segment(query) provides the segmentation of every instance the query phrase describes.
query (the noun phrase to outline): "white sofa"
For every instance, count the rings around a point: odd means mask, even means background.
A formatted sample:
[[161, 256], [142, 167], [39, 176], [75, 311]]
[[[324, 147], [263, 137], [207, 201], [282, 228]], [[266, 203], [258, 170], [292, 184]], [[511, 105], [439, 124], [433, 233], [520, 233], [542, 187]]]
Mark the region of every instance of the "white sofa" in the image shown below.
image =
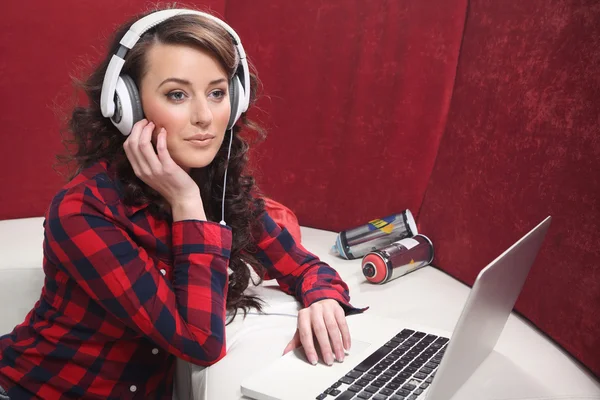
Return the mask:
[[[514, 313], [510, 318], [495, 350], [456, 395], [453, 399], [490, 399], [583, 400], [600, 399], [600, 383], [588, 372], [544, 335]], [[218, 400], [243, 399], [238, 385], [247, 376], [278, 357], [294, 333], [298, 302], [278, 290], [275, 282], [265, 282], [261, 287], [251, 289], [266, 300], [266, 315], [251, 314], [245, 319], [238, 317], [227, 329], [227, 340], [228, 355], [217, 364], [205, 369], [180, 361], [177, 368], [176, 385], [179, 399], [201, 399]], [[371, 306], [368, 312], [438, 329], [451, 331], [458, 318], [469, 291], [468, 287], [435, 268], [427, 267], [382, 286], [371, 285], [362, 278], [359, 260], [347, 261], [329, 255], [328, 250], [335, 238], [335, 233], [302, 227], [303, 245], [333, 266], [350, 286], [352, 302], [355, 306]], [[44, 278], [42, 268], [42, 245], [43, 237], [42, 218], [21, 219], [0, 221], [0, 335], [10, 332], [15, 325], [20, 323], [39, 297]]]

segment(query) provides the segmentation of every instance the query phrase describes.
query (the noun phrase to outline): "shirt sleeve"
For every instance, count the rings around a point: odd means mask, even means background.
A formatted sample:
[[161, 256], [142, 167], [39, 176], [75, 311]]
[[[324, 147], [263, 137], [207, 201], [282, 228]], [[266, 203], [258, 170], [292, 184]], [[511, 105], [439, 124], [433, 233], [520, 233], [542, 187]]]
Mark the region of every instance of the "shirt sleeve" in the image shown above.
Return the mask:
[[172, 224], [173, 274], [172, 283], [161, 274], [154, 260], [131, 238], [116, 211], [116, 207], [106, 205], [87, 190], [70, 191], [61, 199], [53, 203], [47, 213], [45, 233], [46, 237], [45, 254], [48, 260], [71, 276], [91, 298], [126, 325], [176, 356], [199, 365], [211, 365], [225, 356], [225, 316], [228, 281], [227, 269], [231, 250], [232, 234], [230, 229], [215, 223], [195, 220], [178, 221]]
[[276, 279], [283, 291], [295, 296], [305, 308], [317, 301], [325, 299], [333, 299], [338, 301], [348, 315], [363, 311], [350, 305], [350, 299], [348, 287], [335, 270], [321, 260], [315, 255], [306, 250], [301, 244], [296, 242], [286, 228], [279, 226], [266, 212], [261, 215], [260, 235], [257, 244], [257, 251], [254, 255], [266, 269], [265, 280]]

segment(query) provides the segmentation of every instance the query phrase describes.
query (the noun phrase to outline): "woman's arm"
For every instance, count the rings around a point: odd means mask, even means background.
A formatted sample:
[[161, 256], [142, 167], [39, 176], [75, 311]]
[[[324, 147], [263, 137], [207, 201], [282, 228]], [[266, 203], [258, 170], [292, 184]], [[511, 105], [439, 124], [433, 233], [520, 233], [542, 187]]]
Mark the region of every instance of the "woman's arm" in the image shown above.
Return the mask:
[[284, 354], [301, 344], [310, 363], [316, 364], [318, 359], [314, 337], [319, 344], [320, 352], [323, 359], [330, 366], [336, 358], [340, 362], [344, 360], [345, 353], [351, 346], [350, 334], [344, 315], [364, 311], [350, 306], [348, 288], [334, 269], [321, 261], [295, 241], [287, 229], [283, 229], [265, 212], [261, 219], [263, 229], [258, 242], [259, 251], [256, 255], [268, 271], [266, 279], [275, 278], [285, 292], [295, 295], [304, 307], [298, 314], [298, 327], [296, 333], [284, 350]]
[[47, 259], [73, 278], [90, 297], [127, 326], [146, 336], [158, 345], [178, 357], [200, 365], [210, 365], [225, 356], [225, 313], [228, 278], [227, 270], [231, 248], [232, 235], [230, 229], [215, 223], [187, 220], [174, 222], [172, 228], [172, 244], [174, 267], [173, 284], [161, 274], [154, 260], [134, 242], [122, 224], [116, 207], [109, 206], [96, 197], [90, 188], [82, 184], [66, 192], [48, 211], [45, 230]]
[[281, 227], [265, 212], [261, 217], [261, 224], [262, 230], [257, 245], [258, 251], [254, 255], [268, 271], [264, 279], [276, 279], [283, 291], [294, 296], [306, 307], [320, 300], [327, 299], [337, 300], [347, 314], [361, 311], [349, 304], [350, 299], [348, 287], [335, 270], [297, 243], [287, 229]]

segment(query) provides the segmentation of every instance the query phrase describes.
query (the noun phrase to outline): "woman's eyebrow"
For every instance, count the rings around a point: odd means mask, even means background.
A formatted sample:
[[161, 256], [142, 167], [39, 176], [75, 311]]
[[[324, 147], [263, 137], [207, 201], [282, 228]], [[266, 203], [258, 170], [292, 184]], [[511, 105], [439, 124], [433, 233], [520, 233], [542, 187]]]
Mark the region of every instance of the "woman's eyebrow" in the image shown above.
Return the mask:
[[178, 78], [172, 77], [166, 79], [162, 82], [160, 84], [158, 87], [159, 88], [163, 85], [169, 82], [174, 82], [182, 85], [191, 86], [191, 84], [189, 80]]
[[[169, 82], [174, 82], [179, 84], [188, 86], [192, 86], [191, 82], [185, 79], [173, 77], [166, 79], [160, 83], [161, 84], [157, 87], [159, 88], [163, 85]], [[215, 80], [214, 80], [209, 83], [210, 86], [222, 83], [228, 81], [224, 78], [220, 78]]]

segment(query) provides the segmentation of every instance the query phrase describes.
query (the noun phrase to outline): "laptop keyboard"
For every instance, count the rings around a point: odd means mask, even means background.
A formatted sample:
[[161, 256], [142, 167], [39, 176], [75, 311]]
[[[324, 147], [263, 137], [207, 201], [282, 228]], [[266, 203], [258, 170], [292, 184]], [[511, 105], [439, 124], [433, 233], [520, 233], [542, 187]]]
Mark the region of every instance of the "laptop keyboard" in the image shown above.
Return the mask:
[[365, 399], [382, 400], [416, 400], [430, 385], [445, 351], [449, 338], [428, 334], [423, 332], [404, 329], [384, 345], [369, 356], [343, 377], [333, 384], [315, 399], [320, 400], [361, 400]]

